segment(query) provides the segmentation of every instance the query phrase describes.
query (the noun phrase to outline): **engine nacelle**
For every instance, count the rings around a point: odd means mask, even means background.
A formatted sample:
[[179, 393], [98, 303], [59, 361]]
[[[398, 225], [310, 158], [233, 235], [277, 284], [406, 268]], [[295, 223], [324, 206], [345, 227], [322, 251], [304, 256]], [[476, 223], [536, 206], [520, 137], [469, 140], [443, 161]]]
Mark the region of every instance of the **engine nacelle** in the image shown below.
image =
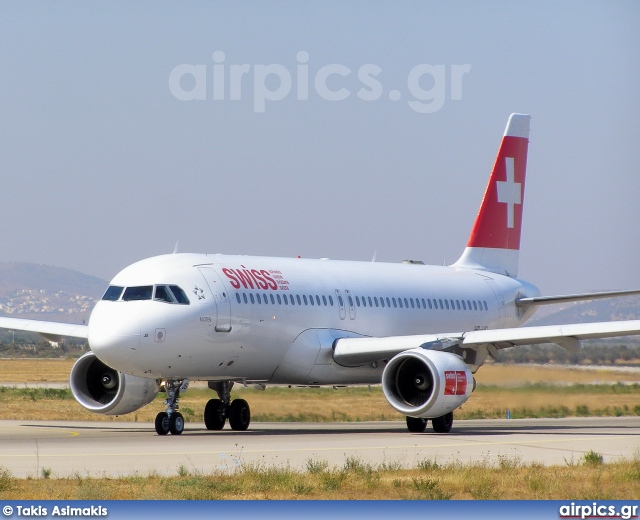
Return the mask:
[[450, 353], [415, 348], [401, 353], [392, 358], [385, 368], [382, 378], [382, 387], [386, 398], [393, 408], [404, 415], [421, 418], [433, 418], [442, 416], [459, 407], [467, 401], [474, 388], [474, 381], [471, 371], [460, 357]]
[[132, 412], [151, 402], [159, 392], [159, 388], [155, 380], [133, 376], [121, 373], [109, 367], [97, 358], [93, 352], [88, 352], [78, 359], [71, 370], [70, 379], [71, 390], [76, 400], [85, 408], [93, 412], [108, 415], [120, 415]]

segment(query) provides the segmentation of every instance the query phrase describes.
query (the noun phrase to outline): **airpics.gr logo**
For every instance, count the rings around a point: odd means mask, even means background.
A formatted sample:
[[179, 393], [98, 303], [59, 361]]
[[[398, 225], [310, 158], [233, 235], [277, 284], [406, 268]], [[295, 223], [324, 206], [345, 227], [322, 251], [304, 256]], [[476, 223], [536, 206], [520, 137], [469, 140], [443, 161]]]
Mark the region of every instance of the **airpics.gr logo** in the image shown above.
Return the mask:
[[268, 102], [273, 102], [295, 97], [295, 101], [307, 101], [314, 98], [329, 101], [343, 101], [351, 97], [367, 102], [381, 100], [385, 92], [389, 100], [396, 102], [408, 96], [407, 104], [413, 111], [424, 114], [437, 112], [444, 106], [448, 92], [450, 101], [462, 100], [462, 78], [471, 71], [471, 64], [444, 65], [418, 64], [409, 70], [404, 81], [399, 81], [394, 88], [384, 88], [383, 79], [391, 84], [391, 79], [385, 77], [382, 68], [375, 64], [363, 64], [355, 70], [343, 64], [334, 64], [321, 65], [311, 62], [309, 52], [298, 51], [293, 71], [281, 64], [226, 64], [225, 52], [215, 51], [212, 56], [213, 64], [179, 64], [170, 71], [168, 81], [170, 93], [177, 99], [183, 101], [240, 101], [252, 97], [254, 113], [264, 113]]

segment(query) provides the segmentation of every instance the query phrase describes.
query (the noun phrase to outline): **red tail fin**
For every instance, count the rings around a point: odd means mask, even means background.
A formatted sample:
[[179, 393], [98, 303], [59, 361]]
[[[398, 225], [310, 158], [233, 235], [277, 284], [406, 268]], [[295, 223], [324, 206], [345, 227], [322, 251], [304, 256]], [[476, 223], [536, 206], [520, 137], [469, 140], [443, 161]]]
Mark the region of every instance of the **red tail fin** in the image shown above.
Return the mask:
[[465, 251], [455, 266], [487, 270], [511, 276], [517, 276], [524, 194], [530, 115], [512, 114], [509, 119], [484, 197]]

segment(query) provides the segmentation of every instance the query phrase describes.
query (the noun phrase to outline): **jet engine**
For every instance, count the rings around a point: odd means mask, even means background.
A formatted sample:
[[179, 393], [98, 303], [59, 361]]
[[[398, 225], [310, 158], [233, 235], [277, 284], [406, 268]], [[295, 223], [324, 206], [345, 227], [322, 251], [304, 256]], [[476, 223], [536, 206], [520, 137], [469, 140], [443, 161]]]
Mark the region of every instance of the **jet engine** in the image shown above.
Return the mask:
[[155, 380], [124, 374], [109, 367], [97, 358], [93, 352], [88, 352], [78, 359], [72, 368], [70, 376], [70, 386], [75, 399], [85, 408], [93, 412], [108, 415], [120, 415], [132, 412], [151, 402], [159, 392], [159, 388]]
[[402, 352], [391, 359], [385, 368], [382, 378], [382, 387], [386, 398], [394, 409], [406, 416], [421, 418], [433, 418], [445, 415], [464, 404], [474, 389], [475, 383], [471, 372], [460, 356], [449, 353], [416, 348]]

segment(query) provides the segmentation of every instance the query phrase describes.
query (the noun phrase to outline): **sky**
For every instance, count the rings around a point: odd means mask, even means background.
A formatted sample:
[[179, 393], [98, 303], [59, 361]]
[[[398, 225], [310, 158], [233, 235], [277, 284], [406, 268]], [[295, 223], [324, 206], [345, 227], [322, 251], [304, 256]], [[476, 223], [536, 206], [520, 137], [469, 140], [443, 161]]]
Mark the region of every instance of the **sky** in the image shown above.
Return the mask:
[[24, 261], [69, 268], [108, 280], [128, 264], [146, 257], [178, 251], [318, 258], [395, 262], [411, 258], [438, 265], [455, 263], [466, 245], [509, 114], [517, 112], [532, 114], [519, 276], [536, 284], [544, 294], [640, 288], [640, 174], [640, 6], [639, 2], [437, 2], [144, 2], [4, 2], [0, 11], [0, 261]]

